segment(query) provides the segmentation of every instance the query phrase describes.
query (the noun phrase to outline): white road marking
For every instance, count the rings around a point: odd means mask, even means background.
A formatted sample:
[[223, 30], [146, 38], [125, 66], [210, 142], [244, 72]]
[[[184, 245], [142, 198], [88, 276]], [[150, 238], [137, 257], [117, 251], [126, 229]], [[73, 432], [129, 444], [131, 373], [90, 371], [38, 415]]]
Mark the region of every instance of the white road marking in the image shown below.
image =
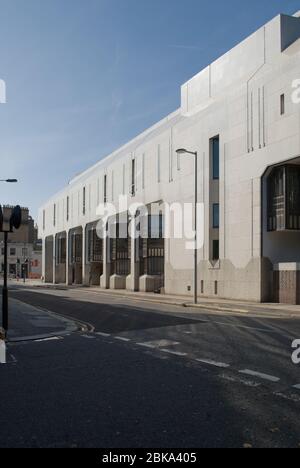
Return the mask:
[[64, 338], [60, 337], [52, 337], [48, 338], [35, 340], [35, 342], [43, 342], [54, 341], [61, 340]]
[[275, 383], [280, 381], [280, 378], [277, 378], [277, 377], [262, 373], [253, 371], [251, 370], [246, 369], [244, 370], [239, 371], [240, 374], [249, 375], [251, 376], [260, 378], [265, 380], [270, 381]]
[[161, 351], [166, 353], [182, 357], [187, 356], [187, 353], [183, 353], [167, 349], [161, 349]]
[[164, 348], [170, 346], [176, 346], [180, 344], [179, 342], [164, 339], [153, 341], [141, 343], [148, 347], [155, 348]]
[[153, 349], [155, 349], [155, 346], [145, 343], [136, 343], [137, 345], [143, 347]]
[[91, 335], [83, 335], [81, 336], [87, 339], [94, 339], [95, 337]]
[[128, 342], [132, 341], [128, 338], [116, 336], [115, 339], [121, 341]]
[[97, 332], [96, 335], [104, 337], [109, 337], [112, 335], [105, 333], [101, 332]]
[[300, 390], [300, 384], [296, 385], [294, 385], [293, 388], [299, 390]]
[[221, 378], [230, 382], [239, 383], [244, 385], [248, 387], [256, 388], [261, 386], [262, 385], [258, 383], [253, 381], [242, 379], [244, 378], [234, 377], [229, 375], [223, 374], [221, 374], [220, 377]]
[[231, 366], [229, 365], [221, 362], [217, 362], [212, 360], [200, 359], [196, 359], [196, 361], [202, 363], [214, 366], [220, 368], [228, 368]]
[[299, 396], [294, 394], [292, 395], [285, 395], [285, 394], [278, 392], [280, 393], [274, 393], [275, 396], [291, 401], [295, 403], [299, 403], [300, 402], [300, 398]]

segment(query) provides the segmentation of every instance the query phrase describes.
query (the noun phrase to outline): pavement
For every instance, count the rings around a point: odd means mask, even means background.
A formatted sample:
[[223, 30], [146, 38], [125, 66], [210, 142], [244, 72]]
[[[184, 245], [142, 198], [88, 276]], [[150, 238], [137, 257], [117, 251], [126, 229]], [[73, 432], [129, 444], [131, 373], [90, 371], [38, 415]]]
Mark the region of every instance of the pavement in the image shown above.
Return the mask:
[[[48, 338], [55, 336], [62, 336], [76, 331], [83, 328], [79, 323], [49, 311], [27, 304], [16, 299], [9, 299], [9, 329], [7, 335], [7, 341], [10, 342], [27, 341]], [[0, 339], [3, 335], [3, 331], [1, 328]]]
[[[197, 309], [200, 310], [209, 310], [217, 312], [231, 312], [239, 314], [257, 315], [279, 317], [283, 316], [294, 317], [300, 317], [300, 305], [283, 304], [273, 303], [261, 303], [246, 301], [242, 301], [219, 298], [203, 297], [199, 298], [199, 303], [195, 305], [189, 296], [185, 296], [161, 294], [136, 292], [121, 290], [104, 290], [99, 287], [87, 287], [76, 285], [69, 286], [61, 285], [54, 285], [51, 283], [45, 283], [35, 280], [28, 280], [22, 287], [62, 291], [75, 290], [89, 291], [96, 294], [120, 297], [126, 299], [126, 298], [133, 299], [142, 302], [156, 303]], [[12, 280], [11, 285], [20, 285], [20, 283]]]
[[[0, 367], [0, 411], [6, 423], [6, 430], [0, 433], [0, 447], [84, 447], [109, 448], [158, 447], [162, 448], [225, 447], [300, 447], [300, 424], [298, 416], [300, 408], [300, 367], [292, 363], [293, 341], [300, 338], [300, 318], [285, 314], [277, 317], [200, 309], [140, 300], [126, 295], [94, 292], [85, 288], [58, 289], [14, 286], [10, 292], [11, 298], [38, 310], [61, 316], [77, 323], [86, 323], [86, 329], [48, 339], [8, 343], [8, 365]], [[8, 404], [3, 404], [6, 395], [12, 396]]]

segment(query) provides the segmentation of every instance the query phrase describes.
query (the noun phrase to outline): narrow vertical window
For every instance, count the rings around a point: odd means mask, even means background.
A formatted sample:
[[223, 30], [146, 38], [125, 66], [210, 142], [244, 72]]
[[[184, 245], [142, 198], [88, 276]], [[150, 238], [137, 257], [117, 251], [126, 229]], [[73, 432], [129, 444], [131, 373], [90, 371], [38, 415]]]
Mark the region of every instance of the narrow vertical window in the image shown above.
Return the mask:
[[280, 97], [280, 111], [281, 115], [284, 115], [285, 113], [285, 94], [282, 94]]
[[219, 240], [213, 240], [213, 260], [215, 261], [219, 260]]
[[134, 196], [135, 196], [136, 189], [135, 178], [135, 159], [132, 159], [131, 176], [131, 195]]
[[211, 147], [212, 155], [212, 166], [213, 179], [215, 180], [219, 180], [220, 172], [220, 150], [219, 137], [214, 137], [211, 142], [212, 148]]
[[107, 175], [104, 175], [104, 202], [106, 205], [107, 201]]
[[215, 229], [219, 229], [219, 204], [213, 204], [213, 228]]
[[86, 189], [84, 186], [83, 191], [83, 201], [82, 212], [84, 216], [86, 213]]
[[53, 209], [53, 225], [55, 228], [56, 224], [56, 204], [54, 204]]
[[66, 206], [67, 204], [66, 209], [66, 218], [68, 222], [69, 220], [69, 197], [68, 195], [66, 202]]

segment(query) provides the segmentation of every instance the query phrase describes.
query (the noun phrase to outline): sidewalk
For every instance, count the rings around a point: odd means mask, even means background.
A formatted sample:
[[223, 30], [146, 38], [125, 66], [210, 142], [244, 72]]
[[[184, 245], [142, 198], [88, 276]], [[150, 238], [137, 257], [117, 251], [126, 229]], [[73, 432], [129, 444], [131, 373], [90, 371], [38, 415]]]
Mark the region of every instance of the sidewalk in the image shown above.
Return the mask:
[[76, 331], [78, 327], [75, 322], [59, 316], [48, 311], [43, 310], [24, 303], [14, 299], [9, 299], [9, 328], [7, 337], [9, 342], [28, 341], [39, 339], [43, 339], [67, 334]]
[[124, 290], [104, 290], [99, 287], [94, 286], [90, 287], [78, 286], [72, 286], [45, 284], [40, 281], [28, 280], [25, 285], [22, 283], [10, 283], [28, 287], [59, 290], [79, 289], [99, 294], [152, 303], [170, 305], [198, 310], [205, 310], [213, 312], [228, 312], [245, 315], [250, 314], [279, 317], [300, 317], [300, 305], [295, 305], [268, 303], [260, 303], [214, 298], [200, 297], [197, 305], [193, 305], [193, 299], [188, 296], [181, 296], [136, 292], [132, 292]]

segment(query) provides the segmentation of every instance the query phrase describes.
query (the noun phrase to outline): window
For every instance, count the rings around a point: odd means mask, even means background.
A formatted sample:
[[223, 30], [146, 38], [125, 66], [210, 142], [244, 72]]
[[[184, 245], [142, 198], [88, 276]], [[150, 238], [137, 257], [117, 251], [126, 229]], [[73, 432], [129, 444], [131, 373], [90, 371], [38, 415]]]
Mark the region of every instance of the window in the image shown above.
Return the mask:
[[219, 260], [219, 240], [213, 240], [213, 258], [212, 258], [214, 261]]
[[219, 229], [219, 204], [213, 204], [213, 228], [215, 229]]
[[211, 140], [211, 144], [212, 164], [212, 169], [213, 179], [215, 180], [219, 180], [220, 159], [220, 152], [219, 137], [216, 137]]
[[282, 94], [280, 97], [280, 111], [281, 115], [284, 115], [285, 113], [285, 94]]
[[16, 256], [16, 249], [14, 248], [10, 248], [10, 256]]
[[54, 204], [53, 209], [53, 225], [55, 228], [56, 224], [56, 204]]
[[131, 177], [131, 195], [134, 196], [135, 196], [136, 187], [135, 184], [135, 159], [132, 159]]
[[107, 203], [107, 175], [104, 175], [104, 203]]
[[86, 213], [86, 189], [84, 186], [83, 191], [83, 207], [82, 212], [84, 216]]
[[69, 220], [69, 195], [67, 198], [66, 205], [67, 203], [66, 210], [66, 218], [68, 222]]

